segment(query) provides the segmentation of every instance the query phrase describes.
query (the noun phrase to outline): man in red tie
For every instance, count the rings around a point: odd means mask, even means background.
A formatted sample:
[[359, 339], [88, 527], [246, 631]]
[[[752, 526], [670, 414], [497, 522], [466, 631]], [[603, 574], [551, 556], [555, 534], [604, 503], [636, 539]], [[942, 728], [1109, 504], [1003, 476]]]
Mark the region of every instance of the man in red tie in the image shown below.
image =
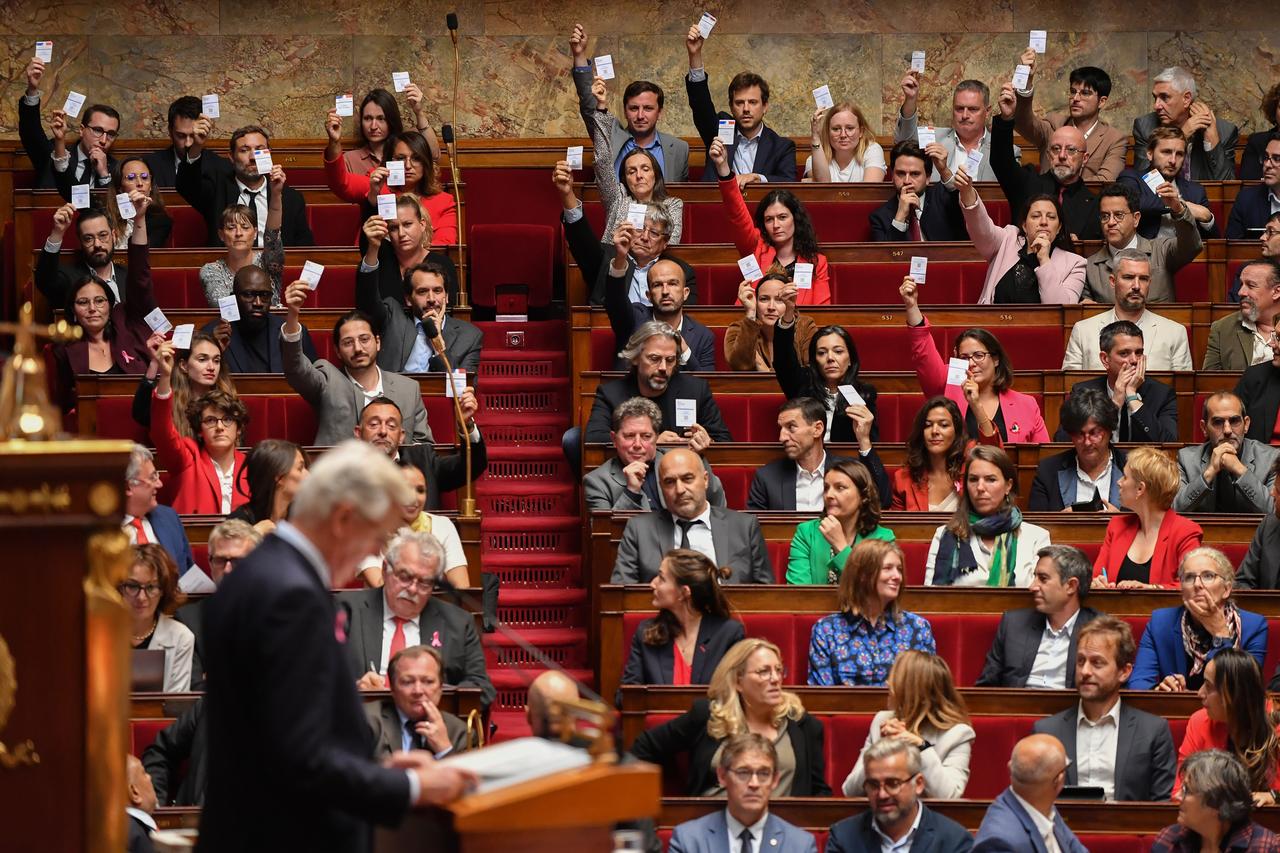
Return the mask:
[[212, 592], [215, 587], [210, 577], [196, 565], [181, 519], [170, 507], [158, 504], [157, 494], [161, 484], [151, 450], [136, 443], [132, 449], [128, 466], [126, 470], [124, 530], [134, 544], [160, 544], [170, 554], [179, 570], [179, 588], [186, 593]]

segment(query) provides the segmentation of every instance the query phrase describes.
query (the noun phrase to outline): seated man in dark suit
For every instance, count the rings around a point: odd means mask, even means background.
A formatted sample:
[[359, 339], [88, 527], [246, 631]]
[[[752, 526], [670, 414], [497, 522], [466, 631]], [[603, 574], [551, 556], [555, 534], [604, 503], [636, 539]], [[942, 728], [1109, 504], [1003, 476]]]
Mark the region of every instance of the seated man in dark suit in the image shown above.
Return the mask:
[[1153, 112], [1135, 118], [1133, 125], [1134, 168], [1142, 174], [1151, 167], [1146, 155], [1147, 141], [1158, 126], [1179, 128], [1187, 139], [1190, 179], [1196, 181], [1229, 181], [1235, 178], [1234, 154], [1239, 135], [1238, 128], [1230, 122], [1216, 117], [1210, 107], [1197, 98], [1195, 78], [1186, 70], [1177, 66], [1164, 69], [1152, 79]]
[[[125, 265], [114, 263], [115, 239], [106, 212], [100, 208], [90, 208], [77, 212], [71, 204], [65, 204], [54, 212], [51, 230], [37, 260], [34, 276], [35, 285], [53, 309], [64, 309], [73, 284], [86, 274], [113, 291], [117, 302], [122, 302], [126, 294], [127, 269]], [[60, 266], [60, 254], [65, 234], [74, 218], [77, 243], [74, 263]]]
[[[969, 240], [956, 190], [947, 186], [953, 178], [941, 146], [937, 146], [938, 158], [932, 158], [911, 139], [894, 144], [890, 154], [890, 173], [895, 193], [870, 215], [872, 240], [878, 242], [958, 241]], [[941, 181], [930, 183], [930, 177], [935, 167], [940, 172]]]
[[[283, 373], [280, 332], [286, 318], [269, 310], [273, 293], [269, 274], [259, 266], [250, 264], [237, 271], [233, 281], [233, 294], [236, 298], [240, 319], [236, 321], [217, 320], [208, 322], [202, 330], [217, 337], [223, 349], [222, 357], [231, 373]], [[301, 345], [304, 356], [313, 363], [318, 357], [308, 329], [301, 324]]]
[[[1146, 361], [1143, 349], [1143, 332], [1139, 326], [1124, 319], [1106, 325], [1100, 332], [1100, 357], [1107, 375], [1077, 383], [1073, 388], [1095, 388], [1107, 394], [1119, 409], [1118, 427], [1113, 435], [1115, 441], [1152, 444], [1178, 441], [1178, 424], [1175, 393], [1169, 385], [1145, 377]], [[1061, 425], [1054, 436], [1054, 441], [1066, 441], [1069, 437]]]
[[1040, 460], [1027, 507], [1032, 511], [1055, 511], [1074, 510], [1080, 504], [1092, 504], [1088, 510], [1118, 511], [1120, 504], [1118, 483], [1121, 477], [1127, 454], [1113, 445], [1112, 436], [1118, 417], [1118, 407], [1103, 391], [1077, 385], [1062, 406], [1060, 413], [1061, 428], [1075, 448]]
[[[862, 814], [841, 820], [830, 827], [826, 848], [827, 853], [879, 853], [887, 849], [916, 850], [934, 853], [964, 853], [972, 848], [973, 842], [968, 832], [952, 819], [930, 809], [922, 801], [925, 787], [920, 750], [903, 738], [883, 737], [861, 753], [866, 772], [864, 788], [869, 806]], [[906, 847], [897, 848], [908, 835], [911, 840]]]
[[1233, 204], [1227, 226], [1227, 238], [1240, 240], [1258, 238], [1262, 233], [1270, 217], [1280, 211], [1280, 137], [1269, 142], [1262, 156], [1262, 175], [1260, 184], [1242, 185]]
[[[728, 98], [730, 113], [717, 112], [712, 100], [702, 57], [704, 40], [695, 25], [689, 29], [686, 39], [689, 61], [686, 90], [696, 129], [706, 147], [718, 136], [720, 120], [734, 119], [735, 125], [734, 142], [726, 148], [739, 188], [754, 182], [793, 182], [797, 180], [795, 143], [764, 125], [764, 119], [769, 107], [770, 85], [757, 74], [745, 71], [736, 75], [728, 84]], [[701, 179], [705, 182], [715, 182], [716, 169], [704, 168]]]
[[[1277, 497], [1280, 468], [1280, 457], [1278, 457], [1269, 474], [1272, 483], [1270, 496], [1275, 506], [1264, 515], [1252, 539], [1248, 550], [1237, 570], [1234, 581], [1235, 588], [1267, 590], [1280, 588], [1280, 501]], [[1276, 680], [1270, 690], [1276, 690]], [[1280, 681], [1280, 671], [1276, 677]]]
[[[207, 548], [209, 565], [213, 588], [204, 591], [213, 591], [234, 568], [236, 562], [245, 558], [262, 542], [263, 534], [257, 529], [241, 519], [229, 519], [218, 524], [209, 532]], [[204, 691], [206, 676], [203, 661], [203, 614], [206, 598], [202, 598], [179, 607], [174, 617], [190, 629], [196, 641], [192, 659], [191, 691]]]
[[663, 556], [674, 547], [690, 548], [704, 554], [717, 566], [728, 566], [731, 571], [728, 583], [774, 583], [774, 575], [758, 520], [754, 515], [711, 506], [707, 499], [708, 477], [699, 455], [684, 448], [669, 451], [658, 465], [658, 477], [667, 508], [629, 519], [623, 533], [610, 583], [621, 584], [647, 583], [656, 576]]
[[1081, 702], [1059, 713], [1037, 721], [1032, 728], [1038, 733], [1052, 735], [1061, 741], [1070, 761], [1065, 784], [1102, 787], [1106, 801], [1162, 801], [1170, 799], [1176, 770], [1177, 755], [1167, 720], [1121, 702], [1120, 693], [1133, 668], [1137, 645], [1127, 622], [1103, 613], [1079, 629], [1075, 659], [1068, 664], [1075, 669], [1075, 684]]
[[111, 186], [111, 175], [118, 162], [110, 153], [120, 131], [121, 122], [119, 113], [109, 105], [97, 104], [84, 106], [80, 114], [80, 138], [69, 150], [65, 136], [70, 127], [68, 118], [60, 107], [54, 110], [51, 127], [53, 138], [46, 137], [41, 118], [41, 93], [39, 88], [46, 66], [39, 58], [32, 58], [25, 69], [27, 87], [18, 104], [18, 127], [20, 139], [34, 171], [34, 189], [56, 188], [64, 200], [71, 201], [71, 185], [89, 185], [97, 190]]
[[208, 740], [205, 719], [204, 697], [200, 696], [167, 727], [158, 733], [152, 744], [147, 747], [140, 759], [153, 784], [158, 804], [165, 806], [199, 806], [203, 804], [207, 779], [207, 754]]
[[[1269, 217], [1260, 236], [1260, 255], [1259, 260], [1276, 262], [1280, 262], [1280, 210]], [[1233, 281], [1228, 290], [1228, 300], [1238, 304], [1241, 300], [1242, 275], [1244, 267], [1239, 267], [1236, 272]]]
[[132, 544], [158, 543], [168, 552], [179, 572], [179, 587], [184, 593], [213, 592], [214, 585], [210, 578], [196, 565], [191, 548], [180, 517], [172, 508], [158, 503], [158, 493], [161, 483], [154, 461], [153, 451], [139, 444], [133, 444], [125, 478], [125, 513], [122, 525]]
[[439, 705], [443, 691], [443, 657], [437, 649], [426, 645], [415, 645], [404, 648], [392, 657], [388, 665], [388, 679], [391, 696], [376, 703], [366, 703], [365, 710], [374, 738], [374, 759], [385, 760], [395, 752], [422, 749], [429, 751], [438, 759], [453, 752], [466, 750], [468, 746], [467, 723], [452, 713], [440, 710]]
[[1166, 182], [1174, 186], [1182, 203], [1189, 211], [1203, 239], [1220, 237], [1219, 228], [1208, 202], [1207, 195], [1202, 185], [1184, 176], [1184, 166], [1188, 141], [1180, 129], [1173, 127], [1157, 127], [1147, 141], [1147, 155], [1149, 162], [1145, 172], [1133, 167], [1124, 168], [1116, 182], [1132, 187], [1138, 193], [1140, 218], [1137, 231], [1145, 239], [1155, 239], [1158, 235], [1173, 236], [1175, 218], [1164, 199], [1144, 180], [1144, 176], [1152, 170], [1159, 172]]
[[[253, 222], [266, 223], [270, 183], [267, 175], [259, 174], [255, 159], [255, 152], [269, 152], [269, 134], [261, 127], [250, 125], [239, 128], [232, 133], [229, 144], [230, 161], [200, 155], [213, 125], [203, 116], [195, 124], [196, 144], [178, 166], [174, 187], [186, 201], [200, 212], [207, 225], [207, 246], [222, 246], [218, 230], [223, 209], [238, 202], [257, 212]], [[282, 197], [283, 202], [281, 240], [286, 247], [314, 246], [314, 239], [307, 221], [305, 199], [295, 188], [285, 185]], [[266, 228], [259, 228], [257, 240], [260, 248]]]
[[444, 550], [433, 535], [402, 529], [385, 549], [384, 587], [339, 594], [338, 599], [350, 609], [349, 635], [345, 651], [352, 678], [363, 689], [386, 690], [388, 663], [401, 649], [424, 644], [439, 651], [444, 662], [443, 673], [445, 684], [480, 687], [483, 702], [487, 707], [497, 693], [487, 673], [482, 645], [471, 613], [431, 595], [437, 579], [445, 568]]
[[[201, 156], [196, 139], [196, 124], [202, 113], [202, 99], [193, 95], [184, 95], [173, 101], [168, 108], [167, 127], [171, 145], [165, 148], [148, 152], [143, 158], [150, 172], [154, 186], [171, 189], [175, 186], [177, 170], [183, 159], [189, 156], [193, 158]], [[203, 153], [216, 160], [224, 159], [212, 151]]]
[[127, 841], [127, 853], [151, 853], [154, 849], [150, 836], [158, 827], [152, 815], [157, 807], [157, 797], [149, 775], [138, 758], [129, 754], [126, 758], [127, 787], [128, 805], [125, 810], [129, 818]]
[[[657, 405], [668, 428], [658, 436], [658, 443], [686, 443], [699, 453], [714, 441], [732, 441], [731, 435], [724, 423], [706, 380], [679, 371], [680, 336], [667, 324], [656, 321], [642, 323], [629, 340], [620, 355], [632, 365], [627, 377], [602, 383], [597, 388], [585, 430], [585, 442], [608, 443], [614, 409], [623, 402], [637, 396], [643, 396]], [[693, 426], [684, 427], [685, 417], [677, 417], [677, 401], [693, 401]]]
[[976, 685], [995, 687], [1028, 687], [1046, 689], [1069, 689], [1075, 686], [1075, 659], [1079, 629], [1100, 614], [1084, 605], [1092, 581], [1093, 567], [1088, 557], [1076, 548], [1062, 545], [1049, 545], [1037, 552], [1038, 559], [1029, 588], [1035, 607], [1008, 611], [1002, 617]]

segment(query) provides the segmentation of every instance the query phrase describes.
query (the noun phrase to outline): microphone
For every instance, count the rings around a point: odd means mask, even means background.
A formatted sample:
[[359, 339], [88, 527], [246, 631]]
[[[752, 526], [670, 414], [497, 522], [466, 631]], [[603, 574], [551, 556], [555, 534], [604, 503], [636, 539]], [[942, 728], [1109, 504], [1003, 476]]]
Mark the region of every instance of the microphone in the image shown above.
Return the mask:
[[445, 345], [439, 330], [433, 317], [427, 315], [423, 320], [423, 325], [425, 334], [434, 349], [448, 365], [447, 358], [445, 355]]
[[446, 146], [453, 146], [455, 143], [455, 138], [453, 128], [451, 124], [444, 124], [442, 127], [442, 138]]
[[[460, 394], [454, 393], [453, 398], [455, 419], [464, 456], [465, 470], [465, 497], [460, 501], [459, 516], [469, 518], [476, 516], [476, 508], [472, 490], [472, 446], [469, 431], [466, 425], [466, 419], [461, 409]], [[424, 332], [432, 347], [444, 364], [446, 372], [446, 383], [453, 383], [453, 370], [446, 353], [446, 347], [438, 327], [433, 317], [427, 315], [422, 318]]]
[[450, 32], [450, 36], [453, 43], [456, 46], [458, 42], [458, 30], [459, 24], [456, 12], [449, 12], [446, 17], [447, 26]]

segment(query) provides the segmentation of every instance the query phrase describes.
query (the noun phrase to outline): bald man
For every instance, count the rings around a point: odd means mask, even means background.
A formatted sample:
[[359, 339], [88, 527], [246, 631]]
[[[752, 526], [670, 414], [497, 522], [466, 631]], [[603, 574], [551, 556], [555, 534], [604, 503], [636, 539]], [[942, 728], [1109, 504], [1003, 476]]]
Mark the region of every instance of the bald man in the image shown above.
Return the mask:
[[1003, 853], [1089, 853], [1054, 809], [1054, 803], [1065, 783], [1068, 761], [1063, 745], [1055, 736], [1037, 734], [1022, 739], [1015, 745], [1009, 765], [1011, 785], [995, 799], [985, 815], [975, 840], [974, 851], [993, 851]]
[[731, 571], [728, 583], [775, 583], [774, 575], [759, 523], [754, 515], [713, 506], [707, 501], [708, 475], [700, 457], [686, 448], [677, 448], [664, 455], [658, 467], [658, 480], [667, 508], [632, 517], [624, 530], [611, 580], [615, 584], [648, 584], [657, 574], [664, 555], [673, 548], [690, 548], [704, 554], [717, 566], [729, 566]]
[[133, 755], [127, 755], [126, 762], [127, 795], [129, 802], [126, 812], [129, 818], [126, 850], [130, 853], [149, 853], [154, 849], [149, 835], [158, 828], [152, 816], [157, 806], [157, 798], [152, 782], [141, 761]]
[[533, 736], [554, 739], [559, 738], [551, 719], [551, 703], [575, 700], [579, 698], [577, 684], [561, 671], [549, 670], [539, 675], [529, 686], [527, 699], [526, 714]]

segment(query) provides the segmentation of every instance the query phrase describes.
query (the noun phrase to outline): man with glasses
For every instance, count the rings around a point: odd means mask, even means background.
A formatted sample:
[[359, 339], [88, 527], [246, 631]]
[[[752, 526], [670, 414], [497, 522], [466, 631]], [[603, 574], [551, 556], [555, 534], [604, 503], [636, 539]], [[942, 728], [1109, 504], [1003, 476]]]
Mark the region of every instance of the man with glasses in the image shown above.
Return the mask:
[[922, 851], [933, 853], [962, 853], [972, 848], [973, 840], [967, 831], [955, 821], [929, 808], [921, 801], [925, 788], [921, 757], [917, 747], [899, 738], [883, 738], [862, 752], [866, 778], [863, 786], [869, 808], [859, 815], [841, 820], [830, 827], [826, 849], [830, 853], [868, 853]]
[[[1272, 360], [1271, 341], [1276, 332], [1276, 314], [1280, 307], [1280, 266], [1273, 258], [1246, 262], [1237, 273], [1234, 299], [1240, 303], [1240, 310], [1216, 321], [1211, 326], [1203, 368], [1207, 371], [1226, 371], [1241, 373], [1251, 366]], [[1274, 254], [1280, 254], [1280, 214], [1276, 214], [1268, 224], [1264, 237], [1263, 251], [1265, 256], [1270, 250], [1267, 242], [1274, 243]]]
[[384, 690], [389, 686], [386, 677], [390, 660], [407, 647], [425, 645], [441, 653], [445, 685], [479, 687], [483, 705], [490, 705], [497, 693], [486, 671], [484, 654], [473, 616], [464, 609], [434, 597], [431, 592], [444, 569], [444, 548], [434, 536], [402, 528], [384, 550], [384, 587], [338, 594], [338, 602], [351, 610], [347, 641], [344, 651], [353, 678], [362, 690]]
[[1083, 172], [1086, 181], [1114, 181], [1124, 169], [1128, 142], [1127, 136], [1101, 119], [1100, 114], [1112, 91], [1112, 80], [1105, 70], [1090, 65], [1073, 69], [1069, 76], [1068, 109], [1049, 113], [1043, 117], [1036, 116], [1033, 110], [1034, 74], [1038, 54], [1029, 47], [1022, 54], [1018, 62], [1031, 68], [1025, 89], [1016, 91], [1017, 101], [1014, 117], [1016, 131], [1040, 149], [1041, 172], [1047, 171], [1053, 166], [1049, 149], [1050, 137], [1059, 127], [1072, 126], [1083, 132], [1086, 144]]
[[47, 138], [41, 122], [41, 92], [39, 87], [46, 66], [39, 58], [32, 58], [25, 69], [27, 88], [18, 105], [19, 135], [35, 173], [35, 189], [56, 188], [64, 200], [71, 201], [71, 185], [88, 185], [98, 189], [108, 187], [117, 161], [109, 154], [120, 132], [120, 114], [108, 105], [96, 104], [85, 107], [81, 114], [81, 130], [78, 143], [68, 150], [65, 137], [68, 127], [67, 117], [61, 109], [53, 111], [51, 119], [52, 138]]
[[[1235, 575], [1234, 586], [1238, 589], [1254, 589], [1263, 590], [1280, 589], [1280, 484], [1276, 474], [1280, 471], [1280, 458], [1276, 458], [1267, 478], [1271, 484], [1270, 496], [1273, 506], [1262, 519], [1252, 539], [1248, 550]], [[1273, 680], [1272, 690], [1277, 689]]]
[[[64, 308], [73, 283], [88, 275], [113, 293], [117, 302], [122, 302], [126, 294], [127, 266], [114, 262], [115, 236], [106, 213], [102, 208], [94, 207], [78, 211], [68, 202], [53, 213], [51, 230], [36, 263], [34, 279], [37, 288], [52, 308]], [[74, 220], [78, 244], [73, 264], [60, 265], [60, 254], [66, 233]]]
[[975, 838], [974, 852], [1001, 851], [1005, 853], [1089, 853], [1063, 820], [1053, 804], [1064, 786], [1070, 761], [1060, 741], [1051, 735], [1034, 733], [1015, 744], [1009, 764], [1011, 783], [994, 801], [988, 809]]
[[1280, 212], [1280, 138], [1270, 140], [1261, 156], [1262, 175], [1260, 184], [1242, 185], [1233, 204], [1228, 221], [1226, 235], [1228, 239], [1252, 239], [1260, 235], [1273, 215]]
[[1205, 399], [1201, 425], [1206, 436], [1205, 443], [1180, 449], [1178, 456], [1181, 483], [1173, 503], [1173, 510], [1179, 513], [1269, 513], [1274, 509], [1273, 486], [1273, 469], [1280, 450], [1245, 436], [1250, 424], [1241, 399], [1231, 392], [1219, 391]]
[[158, 503], [158, 493], [161, 483], [151, 450], [139, 444], [133, 444], [125, 478], [125, 513], [122, 526], [131, 543], [136, 545], [160, 544], [173, 560], [179, 571], [178, 587], [185, 593], [212, 592], [215, 584], [196, 564], [189, 541], [179, 515], [172, 508]]
[[[239, 321], [214, 320], [206, 324], [201, 330], [216, 337], [222, 347], [222, 358], [231, 373], [266, 373], [279, 374], [283, 372], [280, 332], [286, 318], [269, 312], [273, 294], [270, 277], [261, 267], [250, 264], [237, 271], [233, 280], [232, 292], [236, 299], [240, 317]], [[308, 329], [302, 325], [300, 342], [304, 356], [313, 363], [318, 357]]]
[[[1260, 260], [1280, 261], [1280, 237], [1280, 212], [1276, 212], [1269, 217], [1259, 237], [1260, 245]], [[1237, 270], [1234, 280], [1228, 290], [1228, 300], [1232, 302], [1241, 302], [1242, 273], [1243, 267]]]
[[726, 795], [726, 807], [676, 826], [669, 842], [669, 853], [772, 853], [777, 850], [791, 853], [816, 853], [817, 849], [813, 835], [771, 814], [768, 807], [771, 794], [780, 781], [776, 750], [770, 740], [756, 733], [744, 733], [730, 738], [723, 747], [716, 770], [717, 778]]
[[[1187, 137], [1177, 127], [1159, 127], [1154, 130], [1146, 143], [1148, 164], [1143, 172], [1131, 166], [1122, 171], [1117, 181], [1137, 190], [1142, 217], [1138, 225], [1138, 233], [1149, 239], [1173, 235], [1175, 223], [1168, 201], [1171, 196], [1177, 197], [1190, 213], [1204, 239], [1221, 237], [1220, 232], [1203, 186], [1187, 177], [1184, 170], [1187, 150]], [[1145, 177], [1153, 171], [1158, 172], [1165, 182], [1155, 187], [1149, 185]]]

